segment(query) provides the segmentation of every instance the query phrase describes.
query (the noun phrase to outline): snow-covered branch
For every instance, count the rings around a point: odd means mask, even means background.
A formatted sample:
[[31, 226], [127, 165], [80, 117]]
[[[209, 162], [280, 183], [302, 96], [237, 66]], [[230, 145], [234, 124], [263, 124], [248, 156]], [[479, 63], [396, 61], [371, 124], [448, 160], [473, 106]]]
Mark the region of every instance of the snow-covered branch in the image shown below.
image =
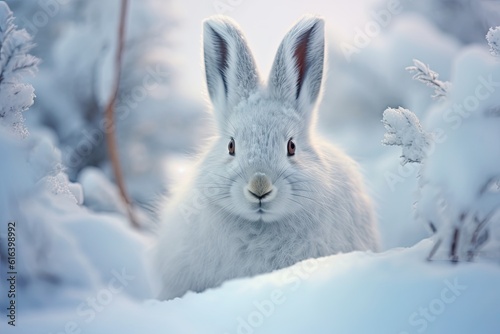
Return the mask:
[[33, 104], [34, 96], [34, 90], [32, 86], [28, 84], [24, 84], [20, 82], [21, 76], [27, 73], [31, 74], [37, 69], [38, 59], [28, 54], [33, 45], [30, 35], [24, 30], [18, 30], [13, 21], [13, 15], [9, 8], [5, 2], [0, 2], [0, 123], [7, 127], [22, 137], [27, 136], [27, 131], [24, 125], [24, 119], [22, 112], [26, 110]]
[[409, 66], [404, 68], [411, 73], [414, 73], [413, 78], [414, 79], [424, 83], [428, 86], [434, 89], [434, 95], [432, 95], [432, 98], [437, 99], [441, 99], [446, 98], [448, 92], [451, 87], [451, 82], [438, 80], [439, 74], [431, 70], [430, 67], [417, 59], [413, 59], [414, 66]]
[[487, 41], [490, 48], [490, 52], [493, 56], [500, 57], [500, 26], [495, 27], [495, 28], [491, 27], [488, 32], [486, 36]]
[[388, 108], [384, 111], [382, 121], [387, 131], [382, 142], [385, 145], [393, 145], [402, 146], [403, 150], [402, 155], [403, 160], [402, 165], [411, 162], [421, 163], [425, 157], [427, 148], [429, 145], [429, 135], [422, 128], [417, 116], [409, 110], [399, 107], [398, 109], [392, 108]]

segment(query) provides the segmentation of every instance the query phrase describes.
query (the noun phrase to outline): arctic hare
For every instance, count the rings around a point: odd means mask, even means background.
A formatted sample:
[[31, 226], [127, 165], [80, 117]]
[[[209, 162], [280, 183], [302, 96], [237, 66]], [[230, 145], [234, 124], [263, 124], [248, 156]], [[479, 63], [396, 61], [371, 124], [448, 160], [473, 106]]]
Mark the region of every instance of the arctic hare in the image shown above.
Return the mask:
[[190, 182], [171, 202], [163, 220], [159, 240], [155, 250], [155, 266], [159, 273], [161, 284], [160, 299], [168, 299], [184, 295], [188, 290], [199, 292], [218, 285], [231, 278], [250, 276], [289, 266], [304, 259], [357, 250], [376, 250], [378, 243], [374, 214], [355, 163], [341, 151], [318, 138], [313, 129], [315, 107], [320, 91], [324, 66], [324, 23], [321, 18], [309, 16], [303, 18], [287, 33], [278, 50], [266, 88], [261, 84], [253, 57], [241, 32], [233, 21], [217, 15], [204, 21], [204, 59], [208, 92], [214, 108], [219, 134], [201, 159]]

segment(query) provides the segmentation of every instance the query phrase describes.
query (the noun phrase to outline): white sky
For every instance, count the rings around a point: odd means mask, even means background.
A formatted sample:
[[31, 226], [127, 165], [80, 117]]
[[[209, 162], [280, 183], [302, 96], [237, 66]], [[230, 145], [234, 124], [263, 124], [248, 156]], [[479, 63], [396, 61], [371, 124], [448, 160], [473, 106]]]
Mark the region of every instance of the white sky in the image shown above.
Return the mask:
[[328, 34], [334, 37], [333, 40], [340, 41], [344, 39], [349, 42], [354, 36], [356, 27], [362, 28], [367, 20], [366, 8], [370, 8], [369, 4], [378, 0], [357, 0], [351, 1], [343, 0], [302, 0], [296, 1], [273, 0], [174, 0], [173, 5], [181, 21], [175, 36], [177, 44], [176, 58], [179, 63], [178, 74], [182, 90], [192, 98], [202, 98], [205, 87], [201, 53], [201, 23], [203, 19], [218, 13], [216, 9], [216, 4], [226, 4], [233, 9], [224, 13], [238, 22], [247, 38], [263, 78], [267, 78], [276, 51], [283, 37], [294, 22], [304, 14], [308, 13], [321, 15], [325, 18]]

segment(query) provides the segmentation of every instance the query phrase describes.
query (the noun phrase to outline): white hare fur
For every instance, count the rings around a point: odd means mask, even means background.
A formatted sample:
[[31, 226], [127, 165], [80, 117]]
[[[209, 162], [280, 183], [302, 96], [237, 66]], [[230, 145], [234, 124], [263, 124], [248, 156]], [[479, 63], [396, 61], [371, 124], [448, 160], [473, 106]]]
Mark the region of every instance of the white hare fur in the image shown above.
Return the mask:
[[[303, 17], [287, 34], [278, 50], [267, 86], [261, 84], [255, 64], [244, 37], [235, 23], [228, 18], [217, 16], [204, 21], [204, 61], [209, 95], [214, 108], [219, 134], [199, 162], [189, 185], [172, 200], [163, 219], [158, 243], [155, 249], [155, 267], [160, 278], [161, 290], [158, 298], [167, 299], [182, 296], [188, 291], [198, 292], [214, 287], [231, 278], [251, 276], [289, 266], [304, 259], [357, 250], [377, 250], [378, 237], [371, 203], [366, 193], [356, 164], [341, 151], [319, 138], [314, 132], [314, 109], [320, 93], [324, 66], [324, 21], [314, 16]], [[234, 156], [227, 150], [230, 141], [234, 143]]]

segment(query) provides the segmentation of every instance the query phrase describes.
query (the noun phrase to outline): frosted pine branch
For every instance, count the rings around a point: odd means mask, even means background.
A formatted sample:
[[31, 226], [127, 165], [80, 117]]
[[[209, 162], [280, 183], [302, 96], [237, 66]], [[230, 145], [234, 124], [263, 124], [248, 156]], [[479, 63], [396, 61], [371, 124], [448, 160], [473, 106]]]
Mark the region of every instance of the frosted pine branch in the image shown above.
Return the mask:
[[402, 146], [403, 151], [401, 156], [404, 160], [400, 163], [404, 165], [409, 162], [421, 163], [425, 157], [427, 149], [430, 143], [429, 136], [422, 128], [417, 116], [409, 110], [399, 107], [398, 109], [388, 108], [384, 111], [382, 121], [387, 131], [382, 142], [385, 145], [393, 145]]
[[498, 26], [494, 28], [490, 28], [486, 36], [486, 39], [490, 48], [490, 52], [493, 56], [500, 57], [500, 26]]
[[29, 51], [33, 46], [30, 35], [24, 30], [17, 30], [17, 27], [13, 24], [14, 17], [8, 6], [5, 2], [1, 1], [0, 4], [0, 123], [9, 128], [22, 137], [27, 136], [27, 130], [24, 125], [24, 119], [22, 112], [26, 110], [33, 104], [34, 96], [34, 90], [31, 85], [20, 82], [23, 74], [31, 74], [36, 70], [38, 63], [38, 59], [28, 54]]
[[451, 87], [451, 82], [438, 80], [439, 74], [431, 70], [430, 67], [417, 59], [413, 59], [414, 66], [409, 66], [405, 69], [411, 73], [414, 73], [413, 78], [414, 79], [424, 83], [428, 86], [434, 89], [434, 95], [432, 95], [432, 98], [437, 99], [441, 99], [446, 98], [448, 92]]

